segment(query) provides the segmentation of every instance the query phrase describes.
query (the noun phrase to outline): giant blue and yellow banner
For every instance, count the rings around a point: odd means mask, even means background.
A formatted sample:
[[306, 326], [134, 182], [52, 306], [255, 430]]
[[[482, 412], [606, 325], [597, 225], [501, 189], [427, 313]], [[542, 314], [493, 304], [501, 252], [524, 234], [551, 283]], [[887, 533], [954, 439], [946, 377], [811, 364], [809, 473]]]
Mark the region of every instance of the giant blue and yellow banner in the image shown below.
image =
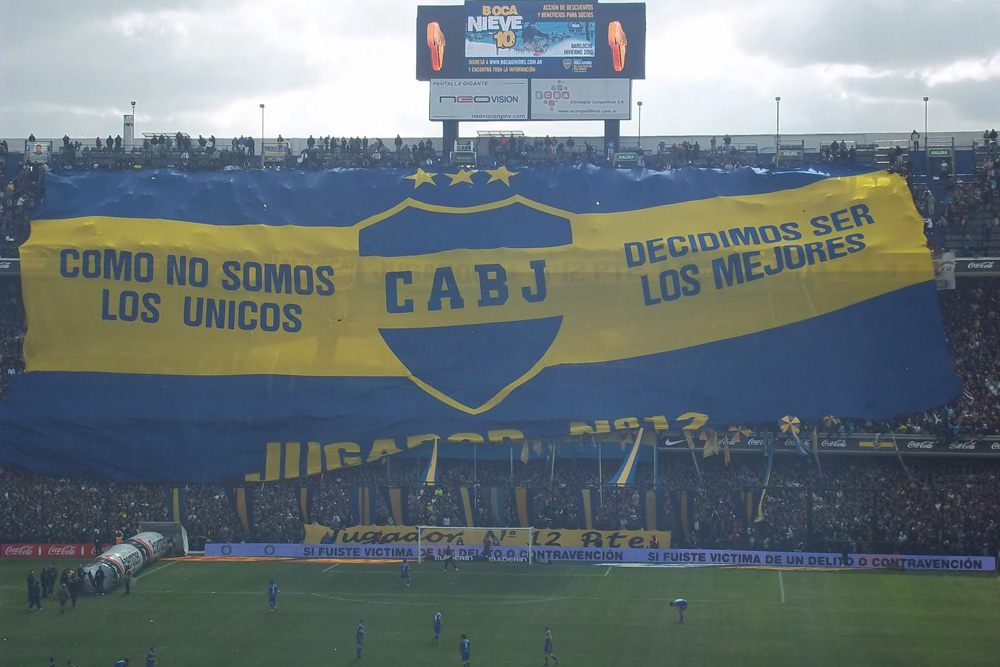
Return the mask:
[[883, 418], [940, 405], [957, 392], [936, 303], [933, 266], [905, 181], [890, 174], [682, 170], [664, 174], [579, 167], [510, 170], [502, 167], [480, 171], [441, 169], [197, 173], [159, 172], [52, 174], [21, 257], [28, 330], [25, 346], [27, 372], [15, 378], [0, 411], [0, 460], [54, 475], [73, 471], [125, 480], [193, 481], [291, 478], [371, 462], [404, 450], [441, 443], [507, 443], [518, 453], [525, 438], [646, 429], [650, 431], [775, 422], [783, 415]]

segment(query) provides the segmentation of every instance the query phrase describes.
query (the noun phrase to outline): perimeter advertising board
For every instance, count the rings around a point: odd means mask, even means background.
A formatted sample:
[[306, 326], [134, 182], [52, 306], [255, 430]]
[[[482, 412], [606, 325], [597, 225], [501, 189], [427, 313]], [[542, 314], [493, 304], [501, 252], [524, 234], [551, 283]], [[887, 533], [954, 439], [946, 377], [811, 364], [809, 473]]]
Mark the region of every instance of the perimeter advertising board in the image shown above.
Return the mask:
[[429, 119], [433, 121], [456, 120], [528, 120], [528, 82], [524, 79], [457, 79], [455, 80], [432, 80], [430, 86]]
[[[802, 568], [811, 569], [875, 569], [974, 572], [994, 572], [997, 558], [976, 556], [943, 556], [888, 554], [846, 554], [833, 553], [623, 548], [577, 547], [539, 547], [532, 548], [532, 560], [539, 562], [612, 563], [691, 567], [717, 566]], [[403, 558], [429, 560], [443, 558], [444, 545], [420, 547], [414, 544], [331, 544], [327, 545], [268, 543], [208, 543], [204, 555], [209, 558], [265, 558], [398, 560]], [[487, 557], [479, 545], [453, 547], [455, 560], [487, 560], [505, 562], [528, 562], [528, 547], [495, 547]]]
[[495, 3], [468, 0], [463, 6], [419, 6], [417, 17], [417, 80], [468, 78], [555, 77], [644, 79], [646, 21], [644, 3], [599, 4], [595, 2], [559, 3], [538, 1]]

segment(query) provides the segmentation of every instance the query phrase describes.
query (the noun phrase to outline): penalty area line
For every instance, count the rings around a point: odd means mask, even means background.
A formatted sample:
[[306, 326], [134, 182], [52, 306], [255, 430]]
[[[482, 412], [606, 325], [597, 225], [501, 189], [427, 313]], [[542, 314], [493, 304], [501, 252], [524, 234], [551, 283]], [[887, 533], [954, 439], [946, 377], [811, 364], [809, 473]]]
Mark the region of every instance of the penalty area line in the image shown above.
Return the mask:
[[341, 564], [339, 563], [334, 563], [328, 567], [323, 570], [324, 573], [329, 571], [339, 566]]

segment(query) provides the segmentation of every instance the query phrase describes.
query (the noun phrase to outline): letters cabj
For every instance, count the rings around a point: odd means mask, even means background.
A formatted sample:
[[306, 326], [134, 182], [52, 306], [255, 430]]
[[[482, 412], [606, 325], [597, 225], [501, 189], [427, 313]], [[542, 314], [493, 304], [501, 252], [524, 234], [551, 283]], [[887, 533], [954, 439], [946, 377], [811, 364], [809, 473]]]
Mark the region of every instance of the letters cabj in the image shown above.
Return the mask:
[[169, 538], [157, 532], [142, 532], [127, 540], [109, 548], [96, 558], [83, 566], [86, 576], [82, 582], [80, 590], [85, 593], [97, 593], [94, 577], [100, 569], [104, 574], [103, 592], [111, 591], [124, 581], [126, 570], [130, 570], [134, 577], [140, 571], [160, 558], [169, 555], [174, 549], [173, 538]]

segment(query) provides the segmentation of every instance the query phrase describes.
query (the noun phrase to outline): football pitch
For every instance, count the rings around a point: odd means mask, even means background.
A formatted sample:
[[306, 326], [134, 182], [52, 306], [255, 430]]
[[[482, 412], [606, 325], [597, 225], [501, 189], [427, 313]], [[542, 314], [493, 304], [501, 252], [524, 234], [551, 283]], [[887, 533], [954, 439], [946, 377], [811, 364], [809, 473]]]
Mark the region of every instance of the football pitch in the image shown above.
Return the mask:
[[[463, 632], [472, 640], [472, 666], [499, 667], [543, 665], [543, 625], [551, 626], [560, 663], [566, 667], [628, 665], [851, 666], [1000, 665], [1000, 579], [993, 575], [791, 571], [738, 569], [460, 563], [461, 572], [443, 572], [435, 562], [413, 565], [412, 587], [401, 586], [398, 563], [360, 564], [291, 561], [247, 562], [161, 561], [139, 576], [129, 597], [121, 590], [100, 598], [84, 597], [63, 616], [53, 598], [45, 598], [42, 611], [27, 612], [25, 577], [30, 567], [38, 573], [45, 561], [0, 561], [0, 666], [13, 667], [44, 665], [51, 655], [62, 665], [72, 658], [78, 667], [107, 667], [121, 657], [140, 667], [150, 646], [155, 646], [160, 666], [355, 665], [354, 628], [362, 618], [368, 631], [361, 664], [395, 666], [462, 665], [457, 644]], [[272, 578], [280, 588], [277, 613], [269, 612], [265, 589]], [[682, 626], [668, 601], [681, 596], [691, 603]], [[441, 644], [431, 645], [433, 613], [444, 613]], [[77, 565], [67, 560], [56, 564], [61, 568]]]

